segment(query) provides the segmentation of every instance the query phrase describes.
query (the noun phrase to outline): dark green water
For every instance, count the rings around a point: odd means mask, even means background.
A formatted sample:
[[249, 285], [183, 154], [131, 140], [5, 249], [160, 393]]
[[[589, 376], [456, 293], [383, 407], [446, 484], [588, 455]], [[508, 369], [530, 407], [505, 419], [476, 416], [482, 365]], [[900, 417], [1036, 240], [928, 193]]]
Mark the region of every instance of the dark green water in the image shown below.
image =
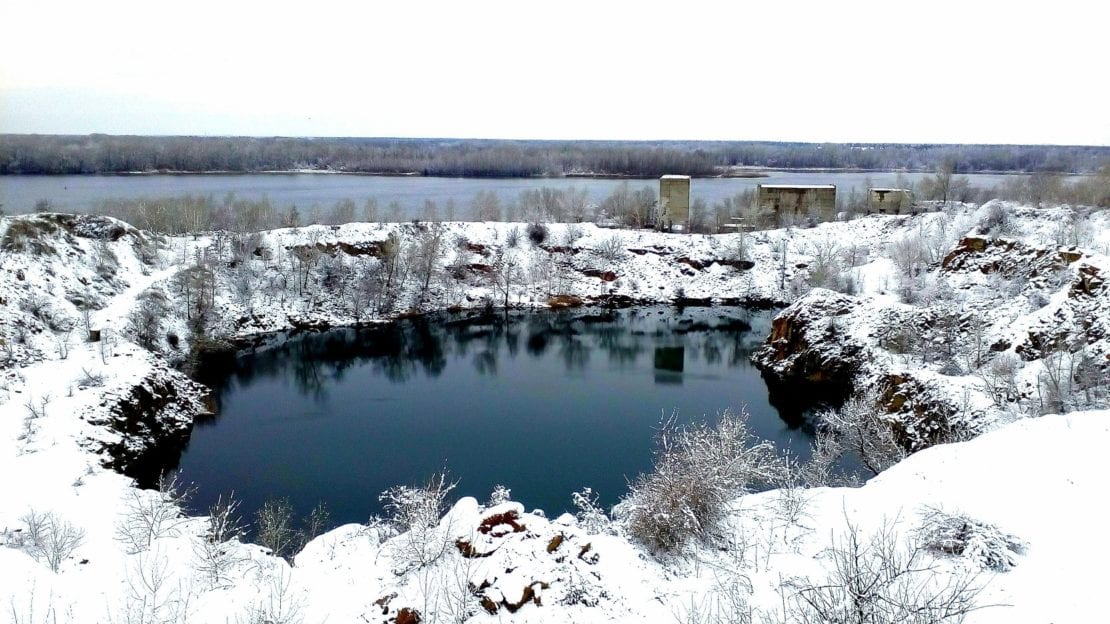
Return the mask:
[[627, 491], [627, 481], [651, 467], [653, 435], [662, 418], [676, 412], [683, 423], [710, 417], [727, 408], [749, 410], [753, 432], [802, 458], [808, 456], [810, 434], [799, 427], [798, 415], [783, 417], [769, 404], [767, 389], [748, 356], [767, 334], [770, 315], [733, 308], [647, 308], [611, 312], [537, 313], [411, 320], [369, 329], [347, 329], [297, 336], [275, 347], [240, 356], [229, 369], [207, 380], [217, 387], [220, 416], [197, 425], [179, 464], [182, 477], [199, 487], [193, 506], [201, 512], [220, 494], [235, 491], [248, 515], [269, 497], [288, 497], [301, 516], [324, 500], [336, 523], [361, 522], [382, 510], [377, 496], [392, 485], [417, 483], [445, 466], [458, 482], [455, 496], [473, 495], [483, 501], [498, 482], [511, 488], [514, 499], [552, 515], [571, 509], [571, 493], [589, 485], [611, 506]]

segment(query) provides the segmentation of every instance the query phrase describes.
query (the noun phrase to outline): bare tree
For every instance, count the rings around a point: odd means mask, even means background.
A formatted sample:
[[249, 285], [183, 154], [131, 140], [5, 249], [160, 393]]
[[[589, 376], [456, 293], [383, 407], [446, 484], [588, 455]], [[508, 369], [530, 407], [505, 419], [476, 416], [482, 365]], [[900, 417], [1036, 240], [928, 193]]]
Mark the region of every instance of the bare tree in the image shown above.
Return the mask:
[[133, 554], [149, 550], [156, 539], [176, 535], [178, 529], [187, 519], [183, 507], [191, 496], [192, 490], [180, 485], [175, 478], [160, 478], [158, 491], [131, 490], [125, 499], [122, 514], [115, 527], [115, 538], [122, 543], [128, 552]]
[[414, 243], [415, 247], [414, 269], [416, 279], [420, 282], [419, 299], [423, 302], [426, 298], [432, 277], [444, 252], [444, 238], [446, 230], [441, 223], [431, 223], [417, 235]]
[[293, 549], [297, 542], [297, 532], [293, 524], [294, 513], [290, 502], [285, 498], [267, 500], [260, 509], [256, 512], [257, 538], [259, 544], [269, 549], [276, 556], [288, 558], [294, 554]]
[[198, 573], [207, 580], [211, 588], [221, 587], [230, 582], [229, 574], [232, 568], [243, 559], [236, 554], [235, 543], [242, 534], [243, 529], [239, 512], [239, 502], [232, 493], [229, 497], [220, 496], [210, 508], [206, 530], [200, 540], [194, 542], [194, 554], [197, 560], [196, 568]]
[[39, 513], [32, 510], [20, 518], [27, 527], [27, 531], [18, 544], [33, 558], [46, 564], [52, 572], [58, 572], [62, 563], [84, 542], [85, 534], [83, 530], [60, 518], [52, 512]]
[[500, 221], [502, 218], [502, 209], [500, 200], [496, 192], [491, 190], [477, 192], [471, 202], [471, 211], [474, 218], [479, 221]]
[[492, 263], [492, 271], [488, 274], [492, 285], [502, 297], [504, 309], [508, 309], [513, 286], [521, 281], [521, 269], [516, 251], [503, 249], [498, 251]]

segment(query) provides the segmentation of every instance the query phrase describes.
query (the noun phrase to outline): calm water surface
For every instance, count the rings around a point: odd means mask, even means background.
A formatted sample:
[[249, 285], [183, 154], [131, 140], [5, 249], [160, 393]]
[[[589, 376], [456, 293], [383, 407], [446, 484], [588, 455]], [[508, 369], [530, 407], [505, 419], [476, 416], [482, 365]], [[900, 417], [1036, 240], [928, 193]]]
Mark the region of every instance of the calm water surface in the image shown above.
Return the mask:
[[[425, 200], [435, 201], [443, 218], [448, 201], [455, 201], [457, 219], [470, 218], [470, 202], [478, 191], [495, 191], [504, 204], [515, 200], [522, 191], [544, 187], [586, 189], [592, 202], [599, 203], [623, 182], [618, 180], [561, 178], [541, 179], [492, 179], [305, 174], [195, 174], [191, 175], [81, 176], [0, 176], [0, 202], [9, 214], [29, 212], [37, 200], [47, 199], [61, 210], [91, 211], [103, 200], [177, 196], [191, 194], [221, 199], [229, 194], [248, 199], [269, 198], [279, 209], [294, 205], [303, 210], [314, 206], [329, 207], [343, 199], [352, 199], [361, 206], [366, 199], [377, 198], [384, 219], [387, 205], [395, 201], [401, 205], [403, 220], [419, 217]], [[694, 179], [691, 191], [693, 199], [701, 198], [711, 204], [762, 183], [795, 184], [837, 184], [839, 193], [846, 194], [854, 188], [862, 190], [868, 185], [887, 186], [895, 184], [896, 174], [879, 172], [863, 173], [772, 172], [765, 178]], [[975, 174], [967, 176], [972, 186], [985, 188], [997, 185], [1012, 176]], [[654, 180], [629, 180], [631, 188], [649, 188], [657, 191], [658, 182]], [[908, 181], [915, 183], [929, 174], [904, 174]]]
[[553, 515], [571, 507], [570, 493], [589, 485], [611, 506], [627, 491], [627, 480], [650, 469], [653, 437], [662, 417], [675, 413], [683, 423], [710, 417], [727, 408], [748, 408], [754, 433], [802, 457], [808, 456], [810, 436], [796, 415], [781, 415], [768, 401], [767, 389], [748, 357], [766, 335], [771, 315], [730, 308], [647, 308], [608, 313], [513, 313], [506, 322], [500, 314], [480, 320], [414, 320], [372, 329], [347, 329], [295, 337], [277, 347], [240, 356], [229, 371], [216, 373], [208, 381], [217, 387], [220, 416], [197, 425], [179, 463], [182, 477], [200, 487], [194, 506], [203, 511], [219, 494], [235, 491], [250, 514], [268, 497], [288, 496], [302, 516], [321, 500], [327, 503], [336, 522], [365, 522], [369, 515], [382, 512], [377, 494], [394, 485], [416, 483], [445, 466], [459, 482], [455, 495], [485, 498], [498, 482], [511, 488], [515, 499]]

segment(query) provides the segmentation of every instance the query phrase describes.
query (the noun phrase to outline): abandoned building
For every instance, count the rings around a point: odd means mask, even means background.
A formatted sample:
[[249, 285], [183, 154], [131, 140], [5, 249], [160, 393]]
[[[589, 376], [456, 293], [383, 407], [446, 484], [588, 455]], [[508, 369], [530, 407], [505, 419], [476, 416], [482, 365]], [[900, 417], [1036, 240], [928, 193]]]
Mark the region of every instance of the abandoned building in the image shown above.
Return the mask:
[[759, 210], [774, 214], [777, 224], [796, 222], [811, 217], [819, 221], [829, 221], [835, 219], [836, 203], [836, 185], [793, 185], [759, 184], [757, 190], [757, 202]]
[[867, 207], [869, 213], [894, 214], [907, 214], [913, 211], [913, 193], [911, 189], [895, 188], [869, 188], [867, 192]]
[[686, 230], [689, 222], [691, 178], [685, 175], [665, 175], [660, 178], [659, 193], [659, 219], [658, 224], [660, 228], [669, 230], [677, 225]]

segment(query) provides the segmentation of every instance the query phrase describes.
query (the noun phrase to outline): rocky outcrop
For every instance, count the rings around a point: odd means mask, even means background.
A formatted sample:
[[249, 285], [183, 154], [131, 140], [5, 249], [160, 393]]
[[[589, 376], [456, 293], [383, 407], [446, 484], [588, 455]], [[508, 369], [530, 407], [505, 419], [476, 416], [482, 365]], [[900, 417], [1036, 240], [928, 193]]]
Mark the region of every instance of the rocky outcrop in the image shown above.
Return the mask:
[[207, 411], [207, 389], [180, 372], [159, 364], [144, 376], [138, 384], [118, 392], [106, 392], [95, 414], [84, 418], [91, 424], [105, 426], [119, 436], [100, 443], [105, 465], [137, 479], [141, 485], [153, 485], [162, 471], [164, 458], [177, 456], [187, 443], [192, 429], [194, 417]]
[[926, 382], [908, 373], [892, 373], [883, 376], [878, 385], [879, 391], [878, 397], [879, 403], [887, 412], [895, 417], [890, 420], [898, 444], [910, 452], [959, 438], [962, 434], [952, 422], [956, 409]]
[[815, 289], [775, 317], [768, 340], [753, 356], [753, 362], [762, 371], [774, 394], [776, 390], [803, 388], [815, 396], [843, 396], [849, 392], [853, 384], [853, 378], [865, 353], [865, 346], [843, 330], [838, 319], [857, 312], [863, 303], [857, 298], [821, 289]]
[[1076, 248], [1058, 249], [1035, 246], [1015, 240], [977, 236], [970, 236], [962, 239], [942, 260], [941, 267], [947, 273], [977, 271], [986, 274], [998, 273], [1007, 278], [1016, 278], [1030, 280], [1064, 269], [1082, 259], [1084, 253]]

